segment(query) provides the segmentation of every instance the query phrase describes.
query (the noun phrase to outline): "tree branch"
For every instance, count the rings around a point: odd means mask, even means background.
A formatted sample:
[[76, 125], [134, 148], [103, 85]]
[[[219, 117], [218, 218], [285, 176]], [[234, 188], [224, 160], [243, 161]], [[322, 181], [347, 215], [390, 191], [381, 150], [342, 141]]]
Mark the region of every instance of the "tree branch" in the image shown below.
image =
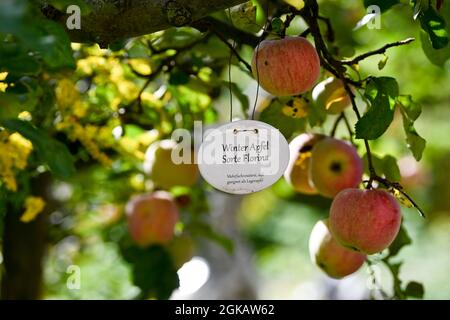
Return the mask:
[[[319, 15], [319, 9], [316, 0], [305, 0], [306, 6], [301, 12], [303, 17], [308, 24], [314, 39], [318, 52], [321, 57], [321, 63], [323, 60], [324, 67], [331, 72], [338, 78], [342, 80], [345, 89], [350, 98], [352, 106], [358, 120], [362, 117], [357, 107], [354, 94], [350, 87], [352, 80], [345, 76], [346, 69], [342, 62], [335, 59], [328, 50], [324, 40], [323, 39], [318, 23]], [[368, 160], [368, 164], [370, 176], [370, 179], [366, 188], [370, 189], [372, 184], [373, 178], [376, 174], [373, 164], [372, 156], [370, 146], [368, 140], [364, 139], [364, 143], [366, 150]]]
[[[81, 29], [67, 30], [72, 41], [77, 42], [93, 42], [98, 43], [103, 47], [117, 40], [143, 35], [166, 29], [173, 26], [177, 27], [189, 25], [199, 20], [216, 11], [222, 10], [245, 2], [247, 0], [101, 0], [84, 0], [92, 9], [90, 13], [81, 17]], [[64, 12], [59, 12], [59, 14], [49, 16], [47, 13], [47, 18], [58, 21], [66, 28], [66, 22], [69, 16]], [[49, 10], [46, 10], [42, 13], [46, 14]]]
[[407, 38], [407, 39], [387, 44], [380, 48], [376, 50], [370, 51], [360, 55], [350, 60], [345, 60], [341, 62], [342, 64], [347, 65], [354, 65], [367, 58], [374, 55], [381, 54], [385, 53], [387, 49], [394, 47], [395, 47], [408, 44], [414, 41], [416, 39], [414, 38]]
[[336, 134], [337, 128], [341, 121], [344, 121], [346, 128], [347, 128], [350, 140], [351, 141], [353, 142], [353, 132], [351, 126], [347, 117], [346, 116], [344, 111], [340, 113], [340, 115], [336, 118], [331, 131], [330, 134], [330, 136], [334, 137]]
[[235, 40], [237, 42], [241, 44], [246, 44], [251, 46], [256, 47], [260, 41], [260, 38], [254, 34], [243, 31], [227, 23], [212, 17], [206, 17], [192, 24], [191, 26], [198, 29], [203, 32], [205, 32], [209, 30]]

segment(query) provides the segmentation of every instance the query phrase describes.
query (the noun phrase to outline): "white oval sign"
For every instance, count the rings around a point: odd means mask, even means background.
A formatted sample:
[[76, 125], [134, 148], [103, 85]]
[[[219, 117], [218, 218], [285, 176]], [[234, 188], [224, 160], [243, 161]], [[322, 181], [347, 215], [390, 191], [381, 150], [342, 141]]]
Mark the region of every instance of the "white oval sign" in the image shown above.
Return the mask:
[[289, 162], [289, 148], [286, 140], [279, 130], [263, 122], [251, 120], [241, 120], [228, 123], [217, 128], [209, 130], [205, 135], [198, 153], [198, 163], [200, 172], [205, 180], [218, 190], [234, 194], [246, 194], [262, 190], [274, 184], [283, 174]]

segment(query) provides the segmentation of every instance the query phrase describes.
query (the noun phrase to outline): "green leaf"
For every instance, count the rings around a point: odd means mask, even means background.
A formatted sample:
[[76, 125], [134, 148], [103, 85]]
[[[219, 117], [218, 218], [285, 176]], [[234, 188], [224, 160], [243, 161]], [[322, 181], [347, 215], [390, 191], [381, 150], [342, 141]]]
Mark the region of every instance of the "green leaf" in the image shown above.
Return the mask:
[[141, 248], [134, 246], [129, 246], [125, 248], [122, 248], [122, 255], [131, 265], [134, 284], [140, 288], [141, 290], [140, 298], [145, 299], [150, 297], [160, 299], [168, 299], [172, 293], [179, 285], [179, 280], [171, 256], [163, 247], [157, 246], [153, 246], [146, 248]]
[[44, 18], [32, 10], [32, 8], [27, 1], [21, 0], [0, 2], [0, 32], [14, 35], [19, 41], [18, 43], [21, 47], [22, 51], [31, 51], [33, 55], [33, 59], [37, 59], [41, 58], [47, 65], [49, 69], [53, 70], [67, 68], [75, 69], [75, 61], [73, 57], [69, 38], [65, 31], [63, 26], [53, 21]]
[[192, 235], [206, 238], [215, 242], [226, 250], [230, 254], [232, 254], [234, 250], [234, 245], [232, 240], [225, 236], [216, 232], [211, 225], [204, 223], [200, 222], [196, 222], [196, 223], [189, 226], [189, 229]]
[[412, 241], [402, 223], [399, 232], [396, 238], [389, 248], [389, 254], [388, 258], [391, 258], [397, 255], [401, 249], [405, 246], [409, 245], [413, 242]]
[[406, 296], [421, 299], [423, 299], [424, 293], [424, 288], [422, 284], [415, 281], [412, 281], [408, 283], [404, 291], [404, 292]]
[[395, 157], [388, 155], [386, 155], [383, 159], [383, 172], [386, 178], [387, 179], [391, 181], [400, 181], [401, 177], [401, 175], [399, 167], [397, 163], [397, 159]]
[[244, 30], [248, 32], [253, 32], [253, 33], [257, 32], [260, 28], [257, 24], [256, 21], [257, 7], [253, 5], [252, 0], [242, 4], [234, 7], [230, 9], [230, 12], [233, 25], [240, 29]]
[[284, 99], [273, 99], [269, 106], [268, 106], [260, 113], [259, 120], [267, 123], [271, 125], [280, 130], [287, 140], [296, 132], [303, 132], [306, 127], [306, 118], [295, 118], [287, 116], [283, 111], [283, 109], [288, 101]]
[[407, 140], [407, 145], [413, 154], [413, 155], [417, 161], [420, 161], [422, 157], [424, 149], [425, 149], [426, 145], [426, 140], [419, 135], [415, 129], [411, 124], [407, 124], [407, 123], [404, 119], [404, 127], [407, 137], [406, 142]]
[[47, 20], [39, 22], [42, 34], [41, 38], [35, 41], [28, 40], [28, 44], [35, 46], [33, 48], [41, 54], [44, 61], [50, 70], [71, 69], [75, 69], [75, 60], [72, 53], [71, 42], [67, 34], [62, 26], [55, 22]]
[[419, 19], [421, 24], [422, 29], [427, 32], [430, 40], [434, 49], [441, 49], [447, 46], [449, 42], [448, 32], [446, 28], [446, 23], [442, 16], [431, 6], [427, 6], [429, 7], [425, 10], [420, 11], [419, 15]]
[[437, 66], [442, 67], [444, 66], [446, 62], [450, 59], [450, 45], [448, 45], [444, 48], [440, 49], [434, 49], [430, 40], [430, 39], [425, 31], [421, 31], [420, 36], [422, 48], [426, 56], [429, 60], [432, 63]]
[[376, 5], [376, 6], [380, 7], [381, 12], [384, 12], [388, 10], [395, 5], [400, 3], [400, 0], [364, 0], [364, 5], [366, 8], [372, 5]]
[[280, 18], [276, 17], [271, 21], [271, 24], [273, 32], [277, 33], [281, 33], [284, 29], [284, 24], [283, 22]]
[[35, 75], [40, 72], [41, 68], [40, 63], [36, 61], [35, 57], [30, 56], [27, 51], [16, 42], [6, 42], [2, 41], [0, 44], [0, 60], [1, 62], [0, 71], [7, 71], [11, 74], [16, 75]]
[[17, 119], [10, 119], [2, 122], [1, 125], [11, 131], [19, 132], [24, 137], [31, 141], [40, 161], [47, 164], [51, 172], [57, 177], [63, 179], [69, 178], [73, 174], [75, 173], [74, 159], [65, 145], [49, 136], [44, 130], [34, 127], [31, 123]]
[[386, 65], [389, 57], [386, 55], [385, 54], [381, 60], [380, 58], [380, 61], [378, 63], [378, 70], [382, 70]]
[[398, 84], [394, 78], [384, 77], [378, 78], [371, 78], [368, 83], [365, 91], [365, 95], [370, 102], [371, 106], [366, 113], [357, 123], [355, 127], [357, 139], [366, 139], [371, 140], [376, 139], [382, 135], [386, 131], [393, 120], [396, 101], [399, 91]]
[[422, 157], [423, 152], [426, 146], [426, 140], [421, 137], [417, 132], [414, 126], [414, 122], [419, 116], [421, 112], [421, 108], [420, 104], [416, 103], [412, 100], [411, 96], [400, 96], [398, 99], [398, 104], [402, 113], [404, 132], [405, 130], [407, 145], [411, 151], [418, 162]]
[[401, 286], [402, 282], [399, 276], [400, 269], [402, 265], [402, 262], [396, 263], [389, 263], [389, 261], [385, 260], [384, 261], [391, 272], [392, 273], [393, 281], [393, 287], [394, 297], [398, 299], [405, 299], [405, 295], [404, 294]]
[[[401, 177], [400, 170], [397, 163], [397, 159], [391, 155], [387, 155], [382, 158], [372, 153], [372, 163], [376, 172], [382, 175], [390, 181], [400, 181]], [[368, 174], [370, 174], [368, 166], [367, 153], [363, 157], [364, 167], [364, 171]]]
[[172, 85], [181, 85], [185, 84], [189, 82], [189, 75], [183, 71], [179, 70], [174, 70], [170, 75], [169, 83]]
[[308, 113], [308, 117], [307, 117], [309, 125], [312, 127], [318, 126], [322, 126], [325, 121], [327, 117], [327, 113], [324, 107], [324, 106], [320, 107], [315, 107], [309, 108]]
[[20, 101], [17, 96], [13, 94], [5, 93], [0, 92], [0, 119], [4, 119], [15, 118], [22, 110], [22, 106]]
[[398, 96], [397, 101], [410, 120], [413, 121], [417, 120], [420, 115], [422, 111], [421, 105], [413, 100], [411, 95], [402, 95]]

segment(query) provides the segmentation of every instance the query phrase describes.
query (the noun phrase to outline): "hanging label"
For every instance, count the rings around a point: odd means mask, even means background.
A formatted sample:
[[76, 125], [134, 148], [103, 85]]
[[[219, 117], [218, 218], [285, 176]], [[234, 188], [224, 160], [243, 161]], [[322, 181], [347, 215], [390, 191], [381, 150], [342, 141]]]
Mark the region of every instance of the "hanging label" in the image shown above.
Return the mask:
[[242, 120], [229, 123], [208, 131], [205, 135], [198, 153], [198, 163], [200, 172], [205, 180], [218, 190], [234, 194], [246, 194], [262, 190], [274, 184], [283, 174], [289, 162], [289, 148], [286, 140], [279, 130], [263, 122], [251, 120]]

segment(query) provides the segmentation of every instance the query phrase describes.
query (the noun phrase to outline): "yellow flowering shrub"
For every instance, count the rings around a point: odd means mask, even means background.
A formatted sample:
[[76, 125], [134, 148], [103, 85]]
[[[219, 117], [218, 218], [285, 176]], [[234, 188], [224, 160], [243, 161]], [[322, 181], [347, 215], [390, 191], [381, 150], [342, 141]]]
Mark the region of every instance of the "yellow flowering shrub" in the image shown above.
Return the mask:
[[27, 165], [27, 160], [32, 150], [32, 145], [30, 141], [26, 139], [18, 133], [9, 134], [6, 130], [0, 132], [0, 178], [7, 188], [12, 191], [17, 191], [17, 183], [15, 177], [16, 171], [25, 169]]
[[5, 91], [8, 86], [9, 85], [3, 82], [6, 78], [8, 74], [7, 72], [0, 72], [0, 92], [5, 92]]
[[27, 223], [34, 220], [37, 216], [40, 212], [41, 213], [45, 206], [45, 202], [42, 198], [38, 197], [30, 196], [26, 198], [25, 203], [25, 211], [22, 215], [20, 219], [22, 222]]

